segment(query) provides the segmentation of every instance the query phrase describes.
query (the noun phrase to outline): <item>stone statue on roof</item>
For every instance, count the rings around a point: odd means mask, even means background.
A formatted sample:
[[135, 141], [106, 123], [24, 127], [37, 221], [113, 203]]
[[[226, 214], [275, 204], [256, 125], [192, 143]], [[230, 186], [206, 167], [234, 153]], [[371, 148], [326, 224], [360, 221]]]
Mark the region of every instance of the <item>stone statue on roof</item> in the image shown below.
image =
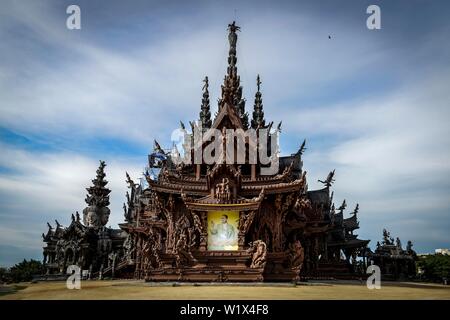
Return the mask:
[[228, 25], [229, 34], [228, 38], [230, 46], [230, 47], [234, 48], [236, 47], [237, 39], [237, 35], [236, 31], [240, 31], [240, 27], [238, 25], [237, 27], [234, 20], [232, 23]]

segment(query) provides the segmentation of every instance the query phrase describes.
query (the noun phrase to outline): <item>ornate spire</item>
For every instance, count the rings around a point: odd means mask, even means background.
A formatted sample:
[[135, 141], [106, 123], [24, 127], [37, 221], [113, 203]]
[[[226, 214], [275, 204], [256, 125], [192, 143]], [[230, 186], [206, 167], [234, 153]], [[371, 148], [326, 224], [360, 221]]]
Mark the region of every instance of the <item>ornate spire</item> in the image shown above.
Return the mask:
[[261, 83], [259, 74], [258, 73], [257, 80], [257, 91], [255, 95], [254, 109], [253, 114], [253, 118], [251, 122], [251, 126], [253, 129], [257, 129], [259, 127], [264, 127], [265, 125], [264, 112], [263, 110], [262, 95], [260, 91], [260, 87]]
[[109, 199], [109, 193], [112, 191], [104, 186], [109, 182], [105, 180], [106, 173], [105, 175], [104, 168], [106, 167], [106, 163], [104, 161], [100, 161], [100, 165], [96, 172], [97, 173], [96, 178], [92, 180], [93, 186], [86, 188], [88, 194], [85, 200], [88, 205], [94, 205], [100, 207], [108, 206], [110, 204]]
[[93, 186], [86, 188], [88, 193], [85, 200], [88, 205], [88, 207], [83, 210], [83, 219], [86, 226], [93, 227], [100, 227], [106, 225], [109, 218], [110, 211], [107, 207], [110, 203], [109, 199], [110, 189], [106, 188], [108, 181], [104, 179], [106, 175], [104, 171], [106, 164], [104, 161], [100, 161], [100, 165], [96, 173], [97, 173], [96, 178], [92, 180]]
[[203, 128], [207, 129], [211, 127], [212, 123], [211, 118], [210, 108], [209, 93], [208, 89], [209, 87], [209, 83], [207, 75], [204, 80], [203, 79], [204, 85], [202, 89], [203, 91], [203, 95], [201, 108], [200, 115], [200, 120], [202, 123]]
[[222, 95], [220, 100], [219, 98], [219, 110], [226, 104], [227, 104], [235, 108], [240, 118], [245, 129], [248, 129], [248, 115], [245, 111], [245, 99], [242, 98], [242, 88], [240, 85], [240, 77], [237, 72], [237, 58], [236, 53], [237, 35], [237, 31], [240, 31], [240, 27], [236, 25], [234, 20], [233, 23], [228, 25], [229, 34], [228, 37], [230, 47], [229, 50], [227, 74], [225, 75], [224, 82], [222, 86]]

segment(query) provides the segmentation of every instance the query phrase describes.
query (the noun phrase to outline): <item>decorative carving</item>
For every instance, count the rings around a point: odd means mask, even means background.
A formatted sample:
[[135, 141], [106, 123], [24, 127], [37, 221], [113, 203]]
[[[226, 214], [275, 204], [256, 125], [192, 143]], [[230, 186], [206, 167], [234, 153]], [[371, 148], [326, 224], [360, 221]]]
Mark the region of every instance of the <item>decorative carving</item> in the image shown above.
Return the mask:
[[394, 240], [391, 236], [390, 238], [390, 232], [385, 229], [383, 229], [383, 244], [386, 245], [392, 245], [394, 244]]
[[202, 89], [203, 91], [202, 106], [201, 104], [200, 118], [203, 128], [207, 129], [211, 127], [212, 123], [211, 118], [210, 108], [209, 93], [209, 89], [208, 91], [209, 85], [209, 81], [207, 75], [204, 80], [203, 79], [204, 85]]
[[307, 209], [312, 209], [310, 200], [306, 198], [307, 197], [303, 195], [299, 197], [298, 197], [294, 205], [294, 207], [295, 211], [300, 212], [302, 212]]
[[399, 237], [397, 237], [396, 240], [396, 245], [398, 250], [401, 251], [402, 251], [402, 246], [401, 241]]
[[124, 253], [124, 260], [126, 260], [128, 262], [132, 262], [133, 260], [133, 255], [135, 251], [135, 245], [133, 236], [130, 233], [125, 240], [123, 245]]
[[236, 31], [240, 31], [240, 27], [235, 24], [235, 21], [232, 22], [232, 23], [228, 25], [229, 34], [228, 38], [229, 40], [230, 48], [236, 49], [237, 37]]
[[324, 181], [320, 180], [317, 181], [323, 183], [326, 187], [330, 187], [335, 180], [334, 178], [335, 170], [334, 170], [330, 172], [327, 177]]
[[227, 282], [228, 280], [228, 278], [225, 273], [226, 272], [220, 271], [217, 277], [216, 281], [219, 282]]
[[302, 156], [304, 152], [307, 148], [305, 147], [306, 143], [306, 139], [305, 138], [301, 145], [298, 151], [298, 152], [300, 155], [301, 156]]
[[250, 243], [250, 247], [248, 250], [249, 253], [252, 253], [252, 258], [250, 266], [250, 268], [259, 268], [263, 269], [264, 268], [266, 264], [267, 248], [266, 244], [262, 241], [261, 240], [257, 240]]
[[251, 210], [253, 211], [246, 212], [242, 212], [240, 216], [239, 223], [239, 227], [240, 233], [246, 234], [248, 231], [255, 217], [257, 212], [256, 210]]
[[406, 250], [403, 250], [400, 238], [397, 237], [395, 241], [393, 237], [391, 237], [390, 232], [383, 228], [383, 240], [381, 244], [377, 241], [377, 247], [375, 252], [368, 252], [369, 257], [373, 263], [379, 266], [382, 273], [384, 273], [386, 277], [393, 279], [400, 279], [408, 277], [415, 276], [416, 272], [416, 264], [417, 256], [412, 247], [412, 241], [407, 242]]
[[184, 265], [188, 265], [195, 260], [190, 251], [190, 246], [188, 245], [186, 233], [182, 232], [178, 238], [175, 249], [176, 264], [177, 268], [181, 268]]
[[198, 215], [194, 213], [192, 213], [193, 221], [194, 221], [194, 225], [196, 229], [197, 230], [201, 233], [203, 230], [203, 226], [201, 221]]
[[412, 241], [408, 240], [410, 241], [407, 242], [406, 251], [410, 254], [414, 252], [412, 249], [413, 245]]
[[289, 259], [291, 268], [297, 269], [301, 269], [304, 259], [304, 249], [299, 240], [297, 240], [289, 244]]
[[216, 184], [215, 190], [215, 194], [216, 198], [217, 199], [221, 202], [225, 202], [230, 201], [231, 195], [230, 193], [229, 180], [228, 178], [223, 178], [221, 183]]
[[285, 168], [281, 174], [277, 174], [276, 177], [278, 179], [285, 179], [291, 175], [294, 167], [294, 161], [291, 161], [290, 165]]

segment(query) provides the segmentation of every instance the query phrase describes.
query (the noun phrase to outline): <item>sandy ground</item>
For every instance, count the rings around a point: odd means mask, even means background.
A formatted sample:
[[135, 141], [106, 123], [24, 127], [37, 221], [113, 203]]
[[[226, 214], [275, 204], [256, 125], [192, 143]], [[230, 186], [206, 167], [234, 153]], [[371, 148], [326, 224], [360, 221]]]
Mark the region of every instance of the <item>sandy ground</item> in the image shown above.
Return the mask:
[[17, 285], [0, 286], [0, 299], [89, 299], [147, 299], [151, 300], [170, 299], [258, 299], [299, 299], [303, 300], [326, 299], [439, 299], [450, 299], [450, 286], [445, 286], [434, 284], [399, 283], [383, 283], [380, 290], [368, 290], [365, 284], [356, 283], [319, 283], [295, 286], [288, 284], [283, 285], [273, 284], [250, 286], [228, 285], [222, 286], [218, 285], [210, 286], [181, 285], [176, 286], [165, 284], [161, 285], [145, 283], [140, 281], [128, 281], [116, 280], [114, 281], [82, 281], [80, 290], [70, 290], [66, 288], [65, 282], [54, 282], [24, 283]]

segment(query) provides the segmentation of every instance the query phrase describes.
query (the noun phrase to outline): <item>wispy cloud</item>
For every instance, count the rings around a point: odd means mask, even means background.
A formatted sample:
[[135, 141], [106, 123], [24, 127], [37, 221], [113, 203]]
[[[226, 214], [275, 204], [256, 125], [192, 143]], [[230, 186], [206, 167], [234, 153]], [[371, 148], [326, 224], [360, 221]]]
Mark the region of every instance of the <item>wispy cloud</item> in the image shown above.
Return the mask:
[[[69, 225], [71, 214], [77, 211], [81, 212], [86, 205], [84, 201], [86, 193], [85, 188], [92, 185], [91, 179], [95, 178], [95, 172], [98, 166], [98, 161], [91, 158], [70, 153], [48, 153], [30, 152], [0, 143], [1, 150], [0, 157], [0, 167], [8, 169], [5, 173], [0, 173], [0, 242], [4, 246], [32, 249], [38, 252], [42, 245], [41, 233], [45, 232], [47, 221], [54, 225], [55, 218], [63, 225]], [[104, 158], [107, 162], [107, 173], [108, 187], [112, 190], [110, 207], [113, 213], [110, 218], [109, 225], [114, 226], [123, 221], [122, 203], [127, 189], [125, 181], [125, 171], [129, 172], [133, 177], [140, 177], [142, 172], [141, 162], [129, 158], [115, 159]], [[8, 252], [2, 252], [0, 259], [0, 264], [4, 263], [3, 259], [8, 259]]]

